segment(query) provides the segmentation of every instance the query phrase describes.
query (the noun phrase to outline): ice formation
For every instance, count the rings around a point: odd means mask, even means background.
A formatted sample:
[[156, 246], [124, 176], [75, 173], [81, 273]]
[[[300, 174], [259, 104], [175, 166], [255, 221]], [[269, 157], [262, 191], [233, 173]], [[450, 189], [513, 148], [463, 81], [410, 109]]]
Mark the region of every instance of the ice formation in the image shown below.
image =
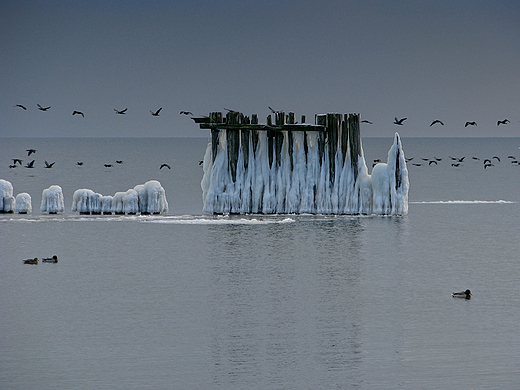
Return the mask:
[[102, 211], [102, 205], [101, 201], [102, 195], [97, 193], [89, 189], [79, 189], [74, 192], [73, 196], [72, 207], [72, 211], [77, 211], [81, 214], [87, 214], [91, 213], [96, 214], [100, 214]]
[[141, 213], [146, 214], [157, 214], [164, 213], [168, 212], [168, 205], [165, 194], [165, 191], [158, 180], [150, 180], [143, 185], [139, 185], [133, 188], [138, 192], [139, 202], [139, 209]]
[[113, 213], [118, 214], [135, 214], [139, 213], [146, 214], [158, 214], [168, 212], [168, 205], [164, 189], [159, 182], [155, 180], [151, 180], [144, 184], [135, 186], [133, 189], [129, 189], [125, 192], [118, 192], [113, 196], [104, 196], [89, 189], [77, 189], [73, 195], [72, 210], [85, 214], [109, 214]]
[[64, 200], [61, 186], [53, 185], [48, 188], [44, 190], [42, 194], [42, 198], [40, 210], [43, 213], [55, 214], [64, 211]]
[[24, 192], [17, 195], [15, 200], [16, 204], [15, 209], [16, 213], [24, 214], [33, 212], [32, 211], [32, 205], [31, 196], [27, 193]]
[[15, 206], [15, 199], [13, 196], [13, 188], [12, 184], [8, 181], [0, 179], [0, 213], [10, 213], [14, 212]]
[[339, 146], [335, 155], [330, 156], [328, 143], [324, 143], [324, 150], [319, 150], [318, 131], [292, 131], [290, 142], [288, 130], [283, 132], [280, 155], [268, 150], [267, 131], [258, 131], [258, 143], [254, 147], [252, 137], [248, 137], [247, 150], [252, 151], [245, 156], [243, 144], [239, 149], [235, 172], [231, 172], [227, 142], [226, 130], [220, 130], [216, 155], [213, 162], [212, 143], [208, 145], [204, 159], [204, 173], [201, 185], [203, 192], [203, 208], [206, 213], [285, 213], [405, 215], [408, 210], [408, 173], [399, 136], [396, 132], [393, 144], [388, 154], [388, 163], [375, 165], [372, 175], [369, 175], [360, 141], [358, 141], [359, 149], [355, 154], [357, 161], [352, 161], [350, 146], [346, 149], [345, 156]]

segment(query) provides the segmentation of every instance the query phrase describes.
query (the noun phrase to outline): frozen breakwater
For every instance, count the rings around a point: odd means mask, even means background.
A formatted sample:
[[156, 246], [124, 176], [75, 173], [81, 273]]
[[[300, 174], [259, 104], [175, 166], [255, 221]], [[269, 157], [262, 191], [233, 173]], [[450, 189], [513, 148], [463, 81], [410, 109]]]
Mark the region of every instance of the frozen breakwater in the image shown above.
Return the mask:
[[359, 114], [333, 114], [316, 115], [314, 125], [305, 123], [305, 116], [298, 125], [292, 113], [274, 112], [275, 124], [269, 115], [266, 124], [259, 124], [255, 114], [251, 119], [233, 110], [224, 117], [217, 111], [204, 118], [192, 118], [204, 129], [211, 129], [211, 141], [208, 145], [204, 159], [204, 174], [201, 184], [203, 192], [203, 208], [205, 212], [220, 214], [229, 213], [244, 213], [285, 214], [292, 213], [370, 215], [403, 215], [408, 213], [408, 173], [400, 136], [396, 132], [388, 156], [387, 163], [378, 163], [369, 175], [364, 157], [359, 130]]
[[[164, 189], [158, 180], [150, 180], [144, 184], [138, 185], [124, 192], [118, 192], [113, 196], [104, 196], [89, 189], [79, 189], [74, 192], [71, 211], [83, 214], [161, 214], [168, 212], [168, 204]], [[17, 213], [24, 214], [32, 212], [31, 196], [27, 193], [21, 193], [14, 197], [12, 184], [8, 181], [0, 179], [0, 213]], [[57, 185], [53, 185], [43, 190], [40, 209], [41, 213], [55, 214], [64, 212], [65, 208], [62, 188]]]

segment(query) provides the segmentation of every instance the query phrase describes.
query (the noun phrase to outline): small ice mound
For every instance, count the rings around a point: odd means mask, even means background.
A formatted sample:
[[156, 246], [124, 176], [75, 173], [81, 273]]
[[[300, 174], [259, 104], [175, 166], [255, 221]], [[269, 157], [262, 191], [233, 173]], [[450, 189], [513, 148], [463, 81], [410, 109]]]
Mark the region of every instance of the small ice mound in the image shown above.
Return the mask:
[[27, 193], [21, 193], [16, 196], [15, 202], [16, 204], [15, 209], [16, 213], [23, 214], [31, 213], [32, 211], [32, 205], [31, 196]]
[[65, 211], [64, 210], [64, 200], [61, 186], [53, 185], [43, 191], [41, 205], [40, 209], [42, 213], [46, 213], [53, 214]]
[[15, 199], [13, 197], [13, 188], [12, 184], [8, 181], [0, 179], [0, 213], [5, 213], [14, 212], [15, 203]]
[[111, 209], [113, 213], [118, 214], [124, 214], [123, 202], [123, 198], [126, 193], [124, 192], [116, 192], [111, 201]]
[[137, 214], [139, 211], [139, 200], [137, 191], [133, 189], [129, 189], [123, 196], [122, 198], [123, 208], [123, 212], [127, 214]]
[[101, 210], [102, 214], [112, 214], [113, 210], [112, 209], [112, 201], [113, 197], [111, 196], [102, 196], [101, 199]]
[[142, 185], [138, 185], [133, 188], [138, 193], [139, 201], [139, 211], [143, 214], [159, 214], [168, 212], [168, 204], [167, 202], [164, 188], [161, 185], [159, 181], [155, 180], [151, 180]]
[[101, 204], [102, 195], [93, 191], [89, 189], [79, 189], [74, 192], [72, 206], [72, 212], [77, 211], [81, 214], [100, 214], [102, 210], [102, 202]]

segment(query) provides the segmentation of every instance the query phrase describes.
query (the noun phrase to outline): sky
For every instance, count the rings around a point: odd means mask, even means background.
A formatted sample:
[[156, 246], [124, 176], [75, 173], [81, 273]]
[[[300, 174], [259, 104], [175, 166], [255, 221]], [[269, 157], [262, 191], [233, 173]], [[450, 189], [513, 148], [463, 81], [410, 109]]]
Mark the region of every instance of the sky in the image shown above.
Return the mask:
[[[516, 0], [411, 0], [393, 1], [271, 0], [75, 1], [30, 1], [2, 0], [0, 4], [0, 137], [206, 137], [207, 133], [179, 111], [189, 111], [199, 116], [228, 108], [248, 115], [257, 114], [261, 123], [265, 123], [269, 108], [306, 116], [308, 122], [313, 122], [315, 113], [357, 113], [374, 124], [362, 124], [362, 137], [391, 137], [396, 130], [404, 137], [520, 137], [520, 2]], [[393, 124], [395, 118], [408, 118], [401, 127]], [[445, 125], [429, 126], [434, 119], [441, 119]], [[497, 120], [509, 119], [509, 124], [497, 126]], [[37, 104], [52, 107], [47, 111], [39, 111]], [[464, 126], [467, 121], [477, 121], [477, 126]], [[118, 115], [114, 110], [126, 109], [126, 115]], [[158, 117], [149, 113], [163, 107]], [[84, 112], [84, 117], [72, 114], [73, 110]]]

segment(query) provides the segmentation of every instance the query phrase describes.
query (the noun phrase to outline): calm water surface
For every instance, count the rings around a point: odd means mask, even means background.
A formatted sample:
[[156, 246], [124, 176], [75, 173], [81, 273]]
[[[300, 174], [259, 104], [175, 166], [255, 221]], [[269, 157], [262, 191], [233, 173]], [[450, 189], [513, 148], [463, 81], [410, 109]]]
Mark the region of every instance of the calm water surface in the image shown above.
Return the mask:
[[[201, 161], [207, 141], [199, 139], [91, 140], [3, 139], [0, 148], [0, 177], [12, 182], [15, 194], [28, 191], [34, 200], [32, 215], [0, 215], [0, 329], [0, 389], [388, 389], [511, 389], [519, 384], [520, 332], [519, 266], [520, 168], [506, 156], [519, 154], [520, 139], [403, 139], [404, 154], [409, 157], [410, 205], [407, 217], [243, 216], [214, 216], [201, 214]], [[154, 178], [162, 182], [171, 208], [167, 215], [146, 217], [80, 216], [70, 211], [73, 191], [85, 187], [109, 196]], [[66, 213], [53, 216], [38, 213], [42, 190], [56, 183], [64, 188]], [[385, 160], [392, 139], [365, 139], [363, 145], [368, 166], [375, 157]], [[27, 158], [24, 150], [35, 147], [36, 169], [7, 168], [13, 158]], [[23, 265], [23, 258], [59, 256], [59, 264]], [[469, 301], [451, 298], [452, 291], [470, 288], [475, 296]], [[501, 157], [491, 168], [483, 169], [483, 158]], [[450, 157], [466, 157], [462, 167], [452, 167]], [[436, 166], [420, 159], [435, 157], [443, 158]], [[54, 169], [43, 169], [43, 161], [56, 161]], [[173, 169], [158, 171], [161, 163], [168, 163]], [[108, 170], [102, 164], [124, 161]]]

